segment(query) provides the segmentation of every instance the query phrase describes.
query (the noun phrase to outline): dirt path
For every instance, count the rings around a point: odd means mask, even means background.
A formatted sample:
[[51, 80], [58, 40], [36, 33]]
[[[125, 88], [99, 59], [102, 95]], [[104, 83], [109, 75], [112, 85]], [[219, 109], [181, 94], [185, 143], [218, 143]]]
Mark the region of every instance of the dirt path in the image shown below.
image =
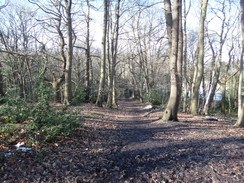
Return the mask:
[[[104, 174], [98, 179], [94, 178], [94, 181], [103, 182], [214, 182], [243, 182], [244, 178], [243, 172], [244, 168], [244, 144], [243, 129], [233, 127], [233, 124], [223, 120], [215, 121], [204, 121], [189, 115], [181, 116], [179, 122], [163, 122], [158, 119], [163, 113], [158, 111], [150, 112], [144, 109], [145, 105], [138, 102], [126, 101], [120, 103], [119, 111], [108, 111], [102, 118], [103, 120], [99, 123], [109, 124], [107, 129], [102, 128], [101, 131], [107, 139], [101, 142], [101, 152], [96, 155], [99, 157], [105, 157], [107, 162], [104, 170]], [[96, 161], [96, 166], [100, 165], [99, 161]]]
[[[84, 136], [68, 139], [52, 145], [52, 148], [48, 149], [41, 154], [24, 155], [14, 162], [9, 160], [5, 164], [1, 169], [3, 176], [0, 181], [13, 182], [97, 182], [105, 183], [156, 182], [197, 182], [201, 183], [206, 182], [223, 182], [236, 183], [244, 181], [244, 130], [233, 126], [233, 123], [224, 120], [212, 121], [205, 121], [201, 118], [197, 118], [190, 115], [180, 115], [180, 122], [163, 122], [158, 119], [162, 114], [160, 110], [152, 111], [144, 109], [145, 105], [135, 101], [121, 101], [118, 109], [97, 108], [91, 105], [85, 105], [81, 114], [86, 116], [84, 126], [81, 131]], [[18, 160], [18, 166], [15, 164]]]

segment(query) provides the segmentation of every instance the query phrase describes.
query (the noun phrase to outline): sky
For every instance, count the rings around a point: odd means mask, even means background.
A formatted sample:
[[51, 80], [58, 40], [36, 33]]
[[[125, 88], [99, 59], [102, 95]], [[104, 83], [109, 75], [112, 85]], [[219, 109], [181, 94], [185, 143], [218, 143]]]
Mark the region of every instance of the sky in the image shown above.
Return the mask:
[[[96, 7], [100, 7], [101, 9], [100, 11], [91, 10], [91, 18], [92, 16], [93, 20], [91, 23], [91, 27], [93, 27], [91, 34], [94, 38], [96, 40], [93, 44], [97, 47], [101, 46], [102, 28], [103, 14], [102, 10], [103, 10], [102, 5], [102, 0], [96, 0], [92, 2]], [[199, 24], [200, 10], [200, 5], [199, 0], [191, 0], [191, 6], [188, 17], [187, 18], [187, 25], [189, 30], [193, 30], [198, 31]], [[209, 23], [210, 30], [217, 31], [220, 27], [220, 22], [212, 12], [217, 6], [214, 5], [219, 1], [222, 2], [221, 0], [209, 0], [209, 6], [207, 18], [208, 20], [212, 19]], [[17, 3], [19, 4], [23, 4], [28, 3], [28, 7], [31, 4], [27, 2], [29, 1], [27, 0], [0, 0], [0, 6], [4, 4], [8, 1], [9, 1], [15, 4]], [[237, 7], [236, 5], [231, 11], [234, 14], [239, 11], [237, 6], [239, 5], [239, 1], [238, 0], [238, 4], [236, 0]], [[159, 3], [161, 4], [156, 5], [162, 7], [162, 14], [163, 12], [163, 3]], [[149, 0], [152, 2], [158, 2], [158, 0]], [[186, 0], [187, 6], [189, 5], [189, 0]], [[148, 1], [146, 0], [140, 0], [143, 1]], [[42, 0], [40, 1], [44, 1], [46, 0]]]

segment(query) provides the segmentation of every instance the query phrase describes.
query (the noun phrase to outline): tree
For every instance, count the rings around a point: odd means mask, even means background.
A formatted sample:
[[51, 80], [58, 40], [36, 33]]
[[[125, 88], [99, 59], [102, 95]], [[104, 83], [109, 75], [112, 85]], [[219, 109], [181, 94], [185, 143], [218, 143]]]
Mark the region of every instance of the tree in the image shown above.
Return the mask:
[[73, 34], [72, 25], [72, 19], [71, 14], [72, 0], [65, 0], [65, 13], [66, 17], [65, 21], [67, 34], [67, 60], [65, 68], [64, 77], [65, 77], [64, 90], [64, 103], [67, 105], [69, 105], [72, 99], [72, 85], [71, 78], [72, 68], [73, 50], [73, 43], [72, 32]]
[[101, 58], [100, 71], [100, 75], [99, 84], [98, 93], [97, 97], [96, 104], [98, 107], [102, 107], [103, 106], [104, 98], [105, 80], [106, 56], [106, 45], [107, 35], [108, 17], [108, 10], [109, 0], [104, 0], [103, 3], [104, 8], [103, 25], [103, 30], [102, 45]]
[[200, 27], [198, 40], [197, 55], [197, 61], [195, 66], [194, 73], [193, 83], [191, 97], [191, 102], [190, 109], [192, 114], [194, 115], [198, 114], [198, 109], [199, 91], [200, 85], [202, 81], [203, 75], [204, 63], [203, 65], [204, 57], [204, 28], [207, 10], [207, 8], [208, 0], [202, 0], [201, 8]]
[[[122, 41], [124, 39], [128, 40], [128, 57], [130, 58], [127, 62], [129, 66], [131, 82], [130, 90], [135, 91], [138, 98], [142, 101], [147, 102], [147, 101], [151, 102], [152, 98], [152, 92], [156, 91], [160, 93], [162, 92], [161, 88], [166, 87], [163, 83], [162, 76], [159, 75], [162, 74], [168, 75], [168, 69], [166, 74], [164, 72], [168, 66], [168, 64], [163, 64], [167, 57], [166, 50], [163, 49], [166, 43], [166, 39], [164, 38], [164, 34], [165, 26], [159, 20], [163, 19], [161, 10], [154, 7], [155, 4], [144, 2], [136, 1], [138, 2], [133, 2], [134, 6], [133, 10], [129, 12], [129, 17], [131, 16], [130, 20], [129, 20], [132, 31], [127, 33], [125, 37], [122, 37]], [[161, 102], [163, 101], [160, 98], [157, 99]]]
[[115, 22], [114, 29], [111, 36], [111, 64], [109, 64], [110, 75], [109, 76], [109, 86], [107, 103], [107, 107], [117, 106], [116, 100], [115, 83], [115, 73], [116, 69], [115, 69], [117, 62], [118, 43], [119, 34], [119, 30], [120, 10], [120, 4], [121, 0], [117, 0], [116, 3], [115, 18]]
[[241, 18], [241, 22], [242, 40], [242, 49], [240, 61], [240, 72], [239, 81], [238, 98], [238, 120], [236, 124], [235, 125], [237, 126], [244, 127], [244, 104], [242, 100], [242, 96], [243, 76], [244, 69], [243, 71], [243, 62], [244, 44], [244, 0], [240, 0]]
[[35, 16], [35, 13], [27, 7], [20, 6], [16, 5], [12, 5], [11, 8], [7, 7], [0, 12], [4, 15], [1, 21], [0, 39], [2, 48], [1, 47], [2, 56], [3, 60], [1, 61], [1, 65], [4, 71], [4, 77], [1, 78], [5, 81], [0, 82], [7, 88], [15, 88], [20, 96], [26, 99], [32, 99], [34, 90], [33, 88], [35, 84], [35, 77], [37, 73], [35, 69], [38, 62], [35, 62], [34, 59], [38, 59], [33, 55], [33, 57], [31, 53], [31, 48], [36, 40], [32, 39], [36, 36], [34, 29], [37, 27], [33, 21], [32, 17]]
[[[3, 74], [2, 75], [3, 70], [1, 62], [0, 63], [0, 97], [3, 96], [4, 96], [4, 87]], [[0, 10], [5, 7], [6, 7], [6, 4], [0, 6]], [[0, 102], [1, 104], [1, 99]]]
[[86, 101], [90, 101], [89, 100], [91, 96], [91, 67], [90, 69], [91, 63], [91, 58], [90, 41], [90, 18], [91, 20], [90, 13], [90, 1], [88, 0], [86, 0], [87, 8], [86, 23], [86, 41], [86, 46], [85, 50], [86, 54], [85, 75], [85, 80], [86, 96]]
[[63, 102], [67, 105], [69, 105], [72, 99], [72, 90], [71, 75], [72, 71], [73, 49], [73, 40], [72, 17], [72, 12], [71, 14], [72, 6], [72, 0], [53, 1], [51, 0], [44, 2], [29, 0], [30, 3], [34, 4], [49, 17], [49, 19], [43, 18], [43, 20], [40, 20], [44, 29], [47, 29], [50, 35], [55, 34], [53, 35], [58, 35], [59, 45], [60, 58], [52, 57], [53, 59], [62, 63], [61, 73], [56, 73], [53, 71], [55, 67], [49, 68], [51, 72], [51, 77], [44, 79], [51, 83], [53, 87], [55, 97], [54, 98], [56, 102], [59, 102], [60, 98], [59, 94], [61, 83], [62, 85], [64, 81], [64, 90], [63, 97], [64, 95]]
[[[3, 77], [3, 73], [2, 75], [3, 70], [1, 62], [0, 63], [0, 97], [3, 96], [4, 96], [4, 90]], [[0, 102], [1, 104], [1, 99]]]
[[[231, 29], [231, 25], [233, 27], [235, 20], [231, 21], [233, 22], [229, 21], [233, 19], [233, 17], [227, 17], [226, 13], [226, 9], [227, 5], [226, 1], [222, 1], [224, 2], [221, 2], [220, 9], [218, 9], [214, 10], [214, 15], [220, 20], [221, 24], [220, 31], [213, 31], [212, 35], [209, 35], [210, 30], [207, 31], [207, 35], [209, 42], [210, 48], [212, 53], [212, 57], [211, 78], [209, 90], [207, 93], [206, 101], [204, 105], [203, 112], [204, 114], [208, 114], [215, 94], [216, 92], [217, 85], [219, 82], [220, 75], [221, 73], [221, 69], [223, 66], [223, 52], [224, 46], [227, 40], [227, 37]], [[226, 71], [228, 72], [228, 65]], [[224, 90], [223, 93], [221, 94], [224, 94]]]
[[[178, 61], [178, 57], [182, 57], [178, 54], [183, 52], [178, 49], [182, 49], [181, 36], [178, 35], [182, 34], [182, 28], [180, 28], [181, 10], [181, 1], [179, 0], [175, 0], [173, 4], [173, 13], [172, 20], [171, 20], [166, 20], [168, 26], [172, 27], [171, 30], [171, 34], [169, 31], [167, 35], [172, 34], [171, 43], [168, 44], [172, 44], [170, 50], [170, 74], [171, 78], [170, 97], [167, 106], [164, 112], [163, 120], [167, 120], [178, 121], [178, 117], [177, 117], [179, 102], [178, 100], [179, 98], [181, 87], [180, 76], [181, 70], [181, 65]], [[170, 0], [165, 1], [165, 2], [167, 6], [165, 7], [171, 6], [171, 4]], [[167, 14], [171, 14], [170, 9], [166, 9], [167, 13]], [[172, 21], [172, 24], [168, 23]], [[166, 30], [170, 31], [170, 28]], [[167, 15], [166, 18], [167, 19]]]
[[[227, 63], [228, 64], [224, 65], [224, 70], [222, 78], [219, 81], [219, 83], [221, 87], [222, 98], [221, 99], [221, 112], [224, 114], [226, 114], [226, 103], [227, 99], [226, 94], [226, 88], [228, 80], [232, 78], [237, 72], [233, 75], [230, 78], [229, 73], [229, 72], [231, 64], [231, 63], [233, 60], [233, 53], [232, 53], [234, 49], [234, 45], [232, 44], [229, 50], [228, 55], [229, 58]], [[229, 106], [229, 110], [231, 108], [230, 104]]]

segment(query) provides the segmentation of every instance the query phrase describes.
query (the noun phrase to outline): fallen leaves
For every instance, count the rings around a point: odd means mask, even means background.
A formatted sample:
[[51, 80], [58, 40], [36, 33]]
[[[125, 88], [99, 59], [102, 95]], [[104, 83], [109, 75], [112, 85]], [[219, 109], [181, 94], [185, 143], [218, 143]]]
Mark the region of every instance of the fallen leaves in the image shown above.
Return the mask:
[[[165, 122], [158, 120], [162, 115], [162, 111], [158, 110], [151, 111], [145, 110], [144, 105], [138, 102], [128, 102], [122, 101], [118, 109], [113, 109], [101, 108], [88, 104], [82, 107], [81, 115], [87, 116], [82, 128], [77, 132], [84, 135], [71, 138], [66, 138], [58, 142], [54, 143], [42, 150], [37, 148], [29, 152], [20, 152], [4, 158], [0, 163], [0, 182], [7, 182], [98, 182], [119, 182], [123, 183], [138, 182], [160, 183], [173, 182], [234, 182], [236, 183], [244, 181], [244, 129], [234, 127], [232, 122], [222, 119], [218, 119], [218, 121], [210, 121], [200, 117], [196, 117], [186, 114], [179, 114], [179, 122]], [[11, 149], [6, 146], [0, 146], [0, 153], [11, 152]], [[76, 110], [77, 107], [70, 107], [70, 110]]]

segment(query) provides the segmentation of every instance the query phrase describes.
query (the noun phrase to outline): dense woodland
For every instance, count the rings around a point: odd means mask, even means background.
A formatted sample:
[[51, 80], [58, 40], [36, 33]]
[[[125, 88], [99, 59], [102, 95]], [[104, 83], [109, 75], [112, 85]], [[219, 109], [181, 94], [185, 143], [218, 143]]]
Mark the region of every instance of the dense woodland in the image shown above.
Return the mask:
[[[177, 111], [181, 110], [195, 114], [208, 114], [214, 110], [225, 114], [236, 113], [239, 105], [238, 98], [238, 91], [242, 54], [241, 14], [239, 2], [227, 0], [221, 1], [177, 1], [173, 2], [167, 1], [127, 1], [123, 0], [113, 1], [57, 1], [53, 0], [41, 1], [14, 1], [10, 1], [1, 7], [1, 96], [15, 95], [31, 102], [37, 101], [37, 93], [40, 82], [44, 82], [45, 86], [50, 90], [54, 102], [61, 102], [68, 105], [86, 102], [94, 102], [101, 108], [105, 102], [107, 107], [116, 106], [117, 100], [126, 96], [158, 104], [168, 105], [169, 116], [165, 116], [165, 120], [177, 120]], [[177, 96], [177, 102], [171, 100]]]
[[165, 110], [163, 119], [177, 121], [177, 115], [178, 111], [188, 112], [192, 114], [209, 114], [213, 112], [220, 112], [224, 114], [238, 114], [239, 118], [237, 125], [243, 125], [242, 114], [243, 43], [242, 38], [243, 24], [242, 3], [230, 0], [218, 1], [191, 1], [167, 0], [163, 1], [143, 0], [130, 1], [124, 0], [106, 0], [102, 1], [90, 0], [77, 1], [65, 0], [48, 0], [44, 1], [32, 0], [18, 1], [10, 0], [1, 3], [0, 39], [1, 45], [0, 52], [1, 56], [0, 91], [2, 98], [1, 102], [5, 103], [8, 98], [20, 98], [29, 103], [37, 102], [41, 86], [45, 89], [51, 102], [58, 102], [68, 105], [75, 105], [85, 102], [92, 102], [99, 106], [116, 107], [118, 99], [127, 97], [164, 106]]
[[52, 182], [77, 183], [81, 182], [156, 183], [202, 182], [211, 183], [233, 182], [244, 183], [244, 128], [239, 128], [244, 126], [243, 56], [244, 42], [244, 0], [89, 0], [0, 0], [0, 182]]

